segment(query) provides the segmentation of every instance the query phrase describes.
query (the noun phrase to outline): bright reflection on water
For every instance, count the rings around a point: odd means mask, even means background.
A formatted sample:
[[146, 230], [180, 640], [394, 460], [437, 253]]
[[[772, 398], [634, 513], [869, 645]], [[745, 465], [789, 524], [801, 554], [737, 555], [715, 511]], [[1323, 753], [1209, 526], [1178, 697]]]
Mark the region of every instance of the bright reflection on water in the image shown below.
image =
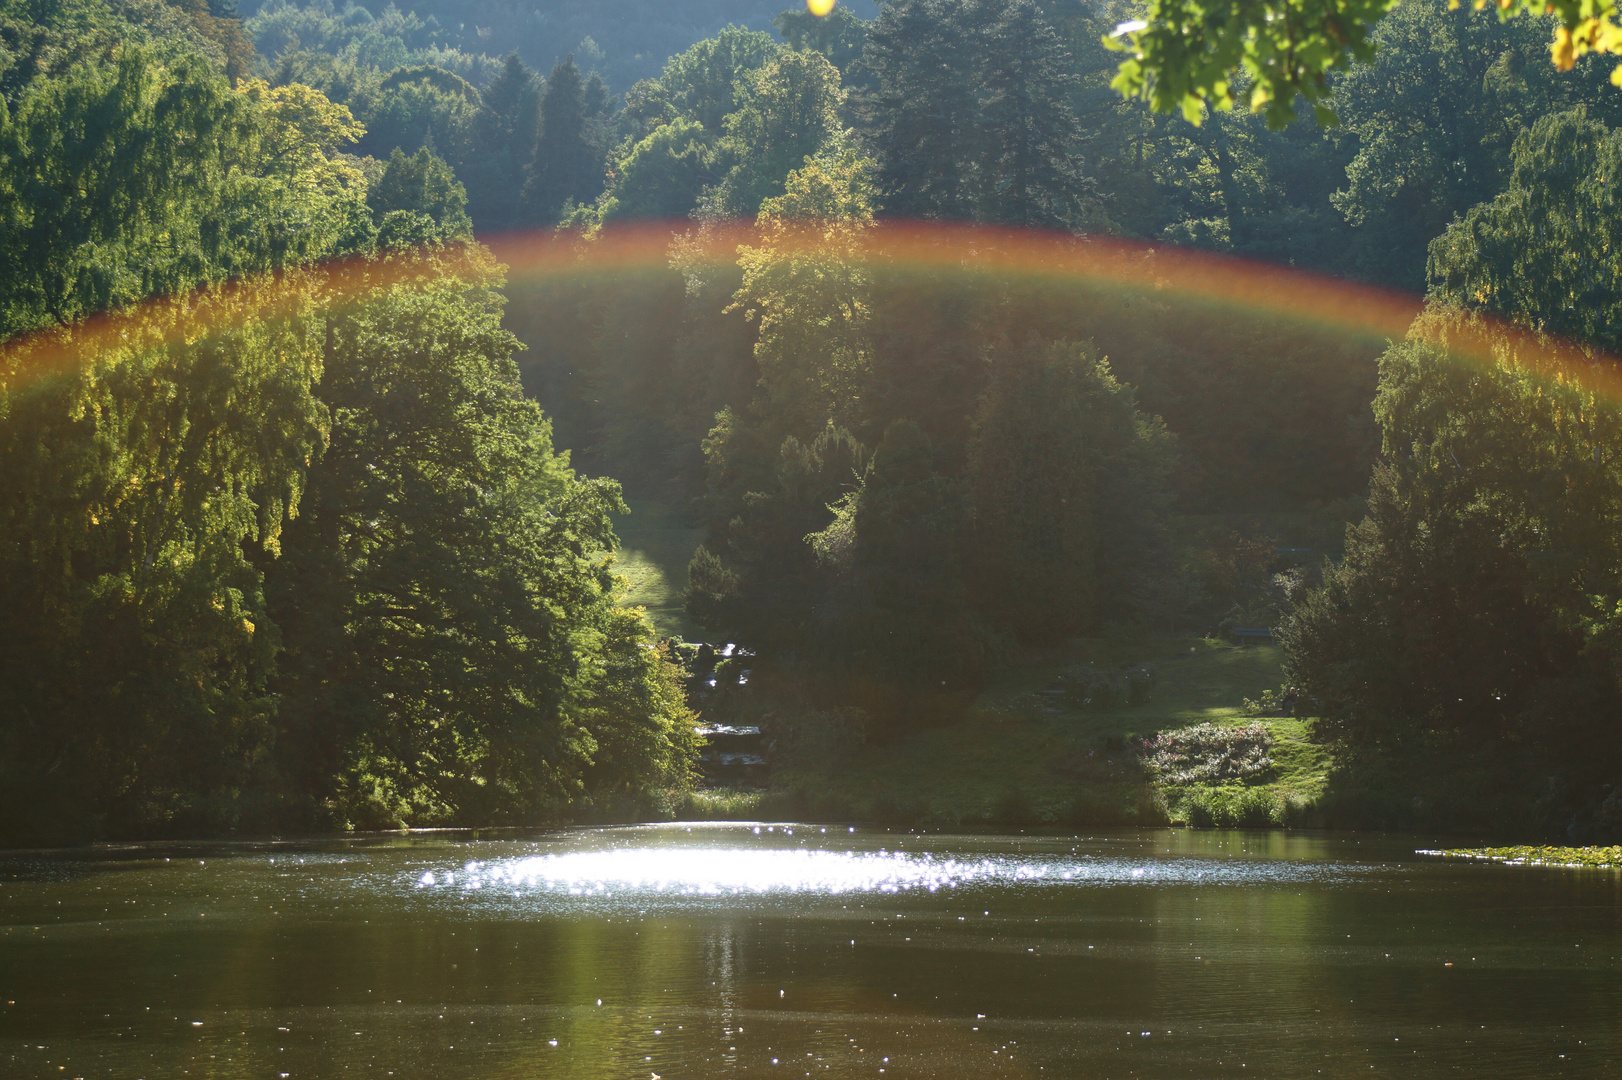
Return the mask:
[[0, 1077], [429, 1078], [436, 1080], [553, 1080], [1135, 1077], [1198, 1080], [1280, 1077], [1616, 1077], [1622, 1064], [1622, 873], [1456, 864], [1414, 856], [1435, 839], [1144, 830], [1086, 834], [919, 834], [813, 824], [691, 824], [488, 835], [449, 833], [286, 844], [147, 847], [68, 854], [0, 856]]
[[617, 892], [710, 896], [777, 893], [895, 892], [918, 888], [934, 891], [970, 882], [1012, 882], [1074, 876], [1076, 871], [1060, 871], [1043, 864], [987, 859], [970, 862], [896, 853], [857, 854], [821, 851], [678, 848], [644, 849], [537, 856], [493, 863], [468, 862], [460, 870], [424, 871], [418, 885], [459, 887], [468, 892], [482, 888], [540, 890], [576, 896], [611, 896]]
[[[472, 893], [489, 890], [519, 898], [536, 893], [558, 897], [641, 899], [768, 896], [778, 894], [898, 893], [916, 889], [930, 892], [962, 886], [1071, 885], [1151, 885], [1164, 883], [1255, 884], [1337, 880], [1361, 872], [1345, 866], [1326, 868], [1307, 863], [1151, 857], [1129, 859], [1093, 856], [1035, 856], [1005, 853], [970, 860], [932, 852], [831, 850], [820, 845], [827, 830], [792, 847], [772, 846], [777, 826], [770, 826], [762, 844], [738, 847], [734, 833], [725, 846], [634, 842], [605, 849], [539, 854], [423, 870], [415, 886]], [[795, 832], [784, 826], [779, 843], [789, 843]]]

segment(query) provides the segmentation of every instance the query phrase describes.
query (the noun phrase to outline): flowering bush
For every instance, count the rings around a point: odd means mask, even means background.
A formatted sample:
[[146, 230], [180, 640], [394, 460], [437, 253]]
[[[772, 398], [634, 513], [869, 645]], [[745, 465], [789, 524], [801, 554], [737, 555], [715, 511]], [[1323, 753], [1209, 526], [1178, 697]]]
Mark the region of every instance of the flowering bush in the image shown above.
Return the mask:
[[1206, 723], [1160, 734], [1142, 741], [1141, 754], [1147, 769], [1165, 783], [1186, 784], [1241, 779], [1257, 775], [1272, 767], [1272, 737], [1268, 728], [1260, 723], [1233, 728]]

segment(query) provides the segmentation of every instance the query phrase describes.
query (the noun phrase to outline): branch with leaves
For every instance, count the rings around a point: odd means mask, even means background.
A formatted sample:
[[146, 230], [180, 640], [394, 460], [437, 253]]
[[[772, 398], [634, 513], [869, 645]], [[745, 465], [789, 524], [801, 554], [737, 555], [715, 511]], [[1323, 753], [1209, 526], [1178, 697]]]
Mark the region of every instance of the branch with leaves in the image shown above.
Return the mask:
[[[1337, 121], [1330, 104], [1330, 73], [1373, 58], [1375, 24], [1395, 7], [1399, 0], [1149, 0], [1145, 19], [1122, 23], [1104, 44], [1127, 54], [1112, 85], [1126, 97], [1141, 96], [1158, 112], [1178, 111], [1197, 125], [1208, 110], [1230, 110], [1241, 96], [1252, 112], [1264, 113], [1269, 127], [1280, 130], [1296, 117], [1295, 98], [1304, 98], [1321, 124], [1329, 127]], [[1587, 53], [1622, 55], [1618, 0], [1495, 0], [1500, 17], [1552, 15], [1557, 22], [1550, 50], [1555, 68], [1567, 72]], [[1622, 87], [1621, 65], [1612, 73], [1611, 82]], [[1474, 0], [1478, 11], [1488, 6], [1488, 0]], [[1449, 0], [1450, 10], [1460, 6], [1459, 0]]]

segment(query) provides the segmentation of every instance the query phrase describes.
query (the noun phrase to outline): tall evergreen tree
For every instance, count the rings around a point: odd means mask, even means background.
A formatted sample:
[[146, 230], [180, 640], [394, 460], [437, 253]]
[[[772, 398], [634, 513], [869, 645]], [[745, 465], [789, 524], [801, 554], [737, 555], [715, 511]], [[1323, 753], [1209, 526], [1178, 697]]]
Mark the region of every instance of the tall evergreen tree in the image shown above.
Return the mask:
[[983, 34], [979, 68], [975, 158], [978, 162], [977, 219], [1022, 226], [1059, 227], [1083, 222], [1094, 187], [1079, 171], [1080, 128], [1068, 101], [1076, 79], [1069, 72], [1071, 58], [1033, 0], [1013, 0], [997, 7]]
[[556, 221], [567, 202], [582, 204], [591, 201], [601, 191], [603, 182], [602, 149], [590, 140], [583, 78], [570, 55], [553, 68], [540, 101], [541, 129], [524, 194], [525, 200], [533, 213], [542, 221]]
[[868, 32], [863, 58], [878, 86], [864, 103], [868, 142], [880, 164], [881, 187], [890, 193], [887, 209], [897, 215], [1049, 226], [1083, 225], [1093, 187], [1079, 172], [1080, 129], [1069, 103], [1073, 79], [1071, 57], [1033, 0], [899, 0], [886, 6]]
[[497, 230], [516, 227], [521, 223], [525, 169], [534, 158], [540, 127], [541, 82], [537, 74], [525, 65], [515, 52], [505, 58], [501, 71], [485, 88], [473, 126], [471, 155], [460, 171], [468, 191], [469, 213], [478, 228]]
[[887, 210], [900, 217], [972, 218], [973, 200], [969, 192], [967, 137], [974, 123], [977, 105], [970, 75], [973, 64], [963, 18], [969, 5], [962, 0], [900, 0], [886, 5], [868, 32], [864, 55], [878, 85], [868, 102], [866, 117], [867, 140], [880, 167], [880, 187], [888, 193]]

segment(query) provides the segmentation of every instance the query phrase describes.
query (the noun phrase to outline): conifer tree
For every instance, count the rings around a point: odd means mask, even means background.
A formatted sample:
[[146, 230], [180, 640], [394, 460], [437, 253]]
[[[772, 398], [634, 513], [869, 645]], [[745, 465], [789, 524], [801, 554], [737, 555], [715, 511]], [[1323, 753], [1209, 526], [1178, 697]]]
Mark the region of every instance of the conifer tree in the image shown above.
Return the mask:
[[868, 141], [880, 164], [881, 187], [890, 193], [888, 211], [899, 216], [991, 221], [1052, 227], [1084, 225], [1092, 189], [1079, 170], [1080, 129], [1069, 104], [1072, 80], [1069, 54], [1033, 0], [899, 0], [886, 5], [867, 35], [863, 58], [878, 85], [864, 104]]
[[540, 127], [541, 82], [535, 72], [528, 68], [515, 52], [504, 59], [502, 69], [483, 91], [479, 112], [474, 121], [470, 157], [461, 170], [467, 190], [470, 216], [480, 229], [499, 230], [519, 226], [523, 207], [522, 198], [526, 167], [533, 160]]
[[593, 200], [602, 188], [603, 176], [601, 148], [593, 145], [589, 137], [584, 80], [570, 55], [553, 68], [540, 101], [541, 129], [525, 190], [525, 201], [539, 220], [556, 222], [566, 203], [582, 204]]

